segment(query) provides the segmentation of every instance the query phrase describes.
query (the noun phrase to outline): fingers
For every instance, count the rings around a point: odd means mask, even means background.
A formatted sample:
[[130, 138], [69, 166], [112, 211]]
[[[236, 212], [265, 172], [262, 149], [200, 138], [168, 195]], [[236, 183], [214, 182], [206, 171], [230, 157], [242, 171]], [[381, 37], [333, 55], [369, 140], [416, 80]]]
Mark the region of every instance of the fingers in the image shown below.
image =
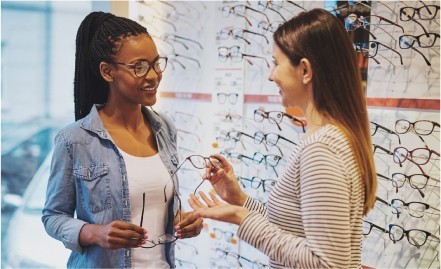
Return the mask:
[[190, 194], [190, 198], [189, 201], [190, 205], [195, 211], [199, 209], [207, 208], [207, 206], [200, 202], [200, 201], [194, 194]]
[[222, 203], [217, 199], [216, 195], [212, 192], [209, 193], [209, 194], [213, 201], [215, 205], [218, 205]]
[[141, 227], [137, 226], [137, 225], [120, 221], [115, 221], [105, 226], [105, 234], [103, 234], [102, 241], [103, 247], [111, 249], [126, 248], [135, 248], [144, 243], [147, 238], [147, 231]]
[[[212, 207], [216, 205], [213, 201], [208, 198], [203, 192], [199, 192], [199, 193], [201, 197], [205, 202], [208, 206], [208, 207]], [[211, 192], [210, 195], [211, 196], [212, 196]]]
[[226, 158], [225, 159], [222, 155], [218, 154], [214, 154], [210, 156], [210, 157], [215, 159], [219, 161], [223, 169], [230, 167], [230, 165]]
[[203, 227], [203, 219], [199, 217], [193, 212], [188, 212], [185, 217], [185, 220], [178, 224], [175, 228], [176, 229], [178, 238], [186, 238], [193, 237], [199, 235]]

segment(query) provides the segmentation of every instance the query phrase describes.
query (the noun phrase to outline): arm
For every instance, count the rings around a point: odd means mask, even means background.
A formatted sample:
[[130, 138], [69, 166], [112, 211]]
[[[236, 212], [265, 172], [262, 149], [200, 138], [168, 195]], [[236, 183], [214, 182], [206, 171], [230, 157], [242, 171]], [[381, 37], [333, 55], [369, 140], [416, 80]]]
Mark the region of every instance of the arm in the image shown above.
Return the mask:
[[79, 237], [80, 231], [87, 222], [74, 218], [74, 214], [76, 205], [76, 190], [73, 175], [72, 159], [67, 149], [67, 146], [62, 131], [56, 135], [53, 157], [52, 156], [51, 170], [47, 189], [45, 206], [43, 210], [42, 220], [48, 234], [58, 240], [62, 241], [65, 247], [77, 252], [82, 253], [82, 248], [78, 241]]
[[73, 172], [72, 151], [68, 151], [68, 146], [61, 131], [55, 138], [55, 144], [47, 190], [45, 206], [43, 210], [42, 220], [48, 234], [58, 240], [62, 241], [66, 248], [68, 248], [79, 253], [83, 253], [83, 247], [94, 244], [110, 249], [137, 247], [141, 242], [147, 238], [146, 231], [142, 228], [133, 224], [117, 221], [102, 225], [98, 224], [90, 224], [73, 216], [76, 209], [76, 187]]
[[242, 222], [238, 231], [238, 237], [287, 267], [306, 268], [349, 268], [351, 260], [351, 235], [350, 231], [349, 184], [341, 172], [341, 168], [344, 167], [343, 161], [325, 145], [317, 143], [303, 150], [300, 160], [300, 206], [302, 222], [306, 238], [293, 235], [273, 224], [256, 212], [249, 213]]

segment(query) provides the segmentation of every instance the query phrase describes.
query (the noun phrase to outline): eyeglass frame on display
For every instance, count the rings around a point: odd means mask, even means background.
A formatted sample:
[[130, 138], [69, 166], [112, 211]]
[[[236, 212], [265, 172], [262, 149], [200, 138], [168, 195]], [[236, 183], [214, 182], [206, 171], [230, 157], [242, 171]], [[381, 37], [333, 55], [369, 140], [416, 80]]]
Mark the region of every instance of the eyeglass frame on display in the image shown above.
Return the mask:
[[[372, 133], [371, 131], [371, 136], [373, 136], [377, 133], [378, 129], [384, 130], [385, 132], [389, 134], [393, 134], [397, 136], [399, 144], [401, 144], [401, 140], [399, 134], [396, 132], [377, 123], [370, 121], [370, 124], [373, 124], [375, 127], [375, 129]], [[372, 131], [372, 128], [371, 129]]]
[[[418, 120], [414, 122], [411, 122], [407, 120], [403, 119], [400, 119], [395, 122], [395, 131], [400, 134], [404, 134], [411, 131], [419, 135], [429, 135], [433, 133], [435, 128], [436, 127], [440, 127], [440, 124], [436, 122], [428, 120]], [[421, 122], [428, 122], [432, 123], [432, 129], [429, 133], [425, 134], [417, 132], [417, 130], [414, 125]], [[397, 124], [401, 121], [408, 122], [409, 126], [407, 129], [406, 127], [406, 131], [402, 132], [398, 131], [397, 126]]]
[[[306, 132], [305, 128], [305, 124], [299, 119], [294, 116], [293, 116], [281, 111], [265, 111], [262, 109], [258, 109], [254, 110], [254, 120], [257, 122], [263, 122], [264, 119], [267, 119], [270, 123], [275, 124], [278, 126], [279, 131], [281, 131], [282, 130], [279, 124], [280, 123], [282, 122], [284, 116], [285, 117], [286, 117], [293, 121], [300, 123], [303, 131], [304, 133]], [[277, 121], [277, 118], [271, 117], [270, 118], [270, 113], [276, 113], [283, 116], [281, 116], [279, 121]], [[259, 112], [264, 115], [257, 115], [262, 117], [262, 119], [260, 120], [256, 119], [256, 114], [260, 113]]]

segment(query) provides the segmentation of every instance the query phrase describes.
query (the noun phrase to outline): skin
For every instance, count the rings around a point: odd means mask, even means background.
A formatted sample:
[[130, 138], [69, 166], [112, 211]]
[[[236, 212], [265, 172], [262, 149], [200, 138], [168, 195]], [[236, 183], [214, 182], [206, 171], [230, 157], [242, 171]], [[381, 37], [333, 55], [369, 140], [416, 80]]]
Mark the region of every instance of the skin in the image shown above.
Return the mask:
[[[145, 119], [141, 111], [141, 106], [151, 106], [155, 104], [157, 99], [156, 95], [159, 84], [162, 78], [162, 73], [157, 73], [151, 68], [145, 77], [140, 78], [136, 77], [134, 71], [127, 66], [101, 62], [100, 67], [101, 76], [109, 83], [109, 95], [106, 105], [98, 112], [107, 130], [118, 147], [129, 154], [140, 157], [149, 157], [158, 153], [157, 143], [150, 125], [147, 119]], [[134, 224], [116, 220], [106, 225], [92, 224], [85, 224], [80, 232], [79, 239], [81, 245], [86, 246], [95, 244], [107, 249], [134, 248], [146, 243], [147, 231], [141, 227]], [[134, 64], [142, 59], [152, 63], [158, 55], [157, 49], [152, 39], [147, 34], [125, 39], [120, 45], [118, 53], [115, 57], [114, 62]], [[175, 228], [178, 238], [187, 238], [199, 235], [203, 226], [203, 219], [192, 212], [183, 212], [181, 222], [177, 217], [174, 221]]]
[[[268, 79], [276, 84], [279, 88], [279, 93], [282, 98], [282, 105], [285, 107], [297, 107], [301, 109], [308, 122], [308, 129], [304, 136], [305, 138], [330, 122], [317, 111], [313, 101], [313, 80], [314, 72], [308, 59], [303, 58], [297, 66], [292, 65], [289, 59], [275, 43], [273, 46], [273, 54], [274, 66], [269, 75]], [[193, 195], [190, 195], [189, 204], [195, 211], [197, 216], [208, 218], [240, 225], [249, 212], [243, 205], [248, 197], [241, 189], [231, 166], [225, 158], [220, 155], [211, 155], [220, 161], [222, 168], [217, 169], [207, 165], [203, 178], [209, 180], [216, 192], [226, 203], [219, 201], [214, 194], [210, 193], [209, 197], [200, 191], [201, 199]]]

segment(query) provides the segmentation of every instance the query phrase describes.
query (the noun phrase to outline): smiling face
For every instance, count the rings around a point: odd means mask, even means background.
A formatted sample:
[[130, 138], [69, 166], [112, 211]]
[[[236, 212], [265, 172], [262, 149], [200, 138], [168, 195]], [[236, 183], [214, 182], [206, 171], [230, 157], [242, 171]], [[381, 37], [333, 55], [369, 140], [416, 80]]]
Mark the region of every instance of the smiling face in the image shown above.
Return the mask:
[[122, 41], [118, 52], [114, 58], [114, 63], [124, 63], [130, 65], [118, 64], [111, 64], [112, 68], [111, 74], [112, 80], [109, 84], [110, 85], [109, 98], [108, 103], [113, 101], [146, 106], [153, 106], [156, 102], [156, 97], [157, 89], [162, 78], [162, 73], [157, 73], [152, 67], [145, 77], [137, 77], [132, 65], [146, 60], [151, 66], [158, 56], [157, 49], [153, 41], [149, 36], [143, 34], [141, 35], [127, 38]]
[[306, 84], [304, 83], [305, 79], [304, 75], [304, 66], [301, 62], [296, 66], [292, 65], [290, 60], [280, 49], [275, 43], [273, 46], [273, 52], [274, 66], [269, 76], [269, 80], [275, 82], [280, 90], [279, 92], [282, 97], [282, 105], [285, 107], [301, 107], [305, 104], [308, 97]]

